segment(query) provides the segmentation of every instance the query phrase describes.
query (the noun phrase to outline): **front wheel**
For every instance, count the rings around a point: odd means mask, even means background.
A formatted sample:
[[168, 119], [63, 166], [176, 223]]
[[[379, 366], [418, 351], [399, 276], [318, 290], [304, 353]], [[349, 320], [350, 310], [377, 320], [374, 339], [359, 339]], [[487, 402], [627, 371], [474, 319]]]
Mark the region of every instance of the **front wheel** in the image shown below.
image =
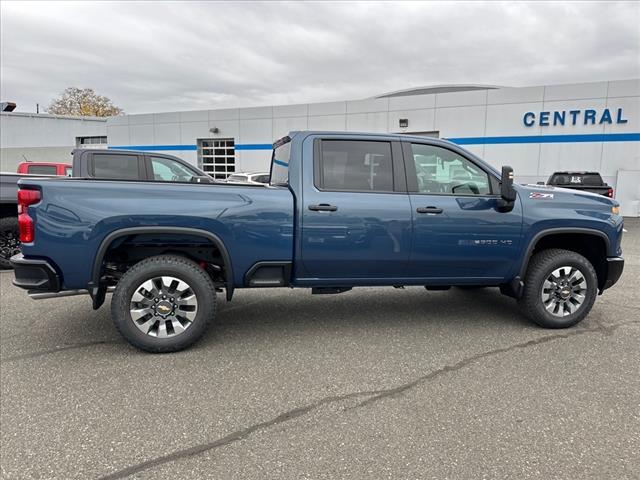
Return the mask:
[[559, 249], [548, 249], [535, 254], [530, 261], [525, 280], [523, 295], [519, 302], [524, 314], [537, 324], [547, 328], [566, 328], [574, 325], [581, 321], [590, 312], [595, 300], [598, 288], [597, 275], [591, 263], [583, 256], [575, 252]]
[[215, 288], [209, 275], [193, 261], [183, 257], [171, 255], [161, 255], [142, 260], [129, 269], [121, 278], [114, 293], [111, 306], [112, 319], [117, 329], [130, 344], [145, 351], [157, 353], [178, 351], [190, 346], [204, 335], [215, 314], [216, 304], [216, 295]]

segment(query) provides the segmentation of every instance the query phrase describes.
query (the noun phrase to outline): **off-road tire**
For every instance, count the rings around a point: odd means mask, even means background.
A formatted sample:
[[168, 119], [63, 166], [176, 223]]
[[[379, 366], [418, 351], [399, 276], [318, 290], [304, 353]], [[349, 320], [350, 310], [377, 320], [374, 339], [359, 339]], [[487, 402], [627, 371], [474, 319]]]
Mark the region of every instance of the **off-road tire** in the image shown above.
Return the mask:
[[[216, 311], [216, 293], [214, 285], [206, 271], [193, 261], [177, 255], [159, 255], [142, 260], [129, 269], [120, 279], [113, 295], [111, 306], [111, 316], [116, 328], [127, 341], [135, 347], [148, 352], [157, 353], [176, 352], [191, 346], [203, 336], [214, 319]], [[140, 285], [146, 281], [161, 276], [169, 276], [174, 277], [188, 284], [195, 295], [197, 300], [197, 311], [195, 317], [189, 327], [179, 334], [171, 337], [165, 338], [154, 337], [144, 333], [135, 324], [130, 312], [132, 297]]]
[[[518, 302], [524, 315], [541, 327], [557, 329], [570, 327], [578, 323], [586, 317], [594, 304], [598, 289], [598, 282], [597, 275], [593, 266], [585, 257], [575, 252], [561, 249], [548, 249], [535, 254], [530, 260], [524, 282], [523, 295]], [[547, 310], [542, 299], [542, 291], [544, 282], [554, 270], [564, 266], [574, 267], [581, 273], [586, 281], [586, 290], [583, 302], [573, 313], [560, 317], [554, 315]]]

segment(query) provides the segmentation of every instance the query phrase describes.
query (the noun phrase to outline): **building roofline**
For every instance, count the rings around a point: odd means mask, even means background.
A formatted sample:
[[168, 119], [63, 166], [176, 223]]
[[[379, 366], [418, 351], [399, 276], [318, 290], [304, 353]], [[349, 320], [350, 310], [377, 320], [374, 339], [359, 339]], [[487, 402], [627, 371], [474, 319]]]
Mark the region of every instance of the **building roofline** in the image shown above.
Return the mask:
[[383, 98], [415, 95], [438, 94], [445, 93], [462, 92], [480, 90], [489, 90], [503, 88], [503, 86], [494, 85], [472, 84], [442, 84], [438, 85], [419, 86], [405, 89], [397, 90], [370, 97], [375, 99]]
[[0, 112], [0, 115], [5, 116], [25, 117], [38, 118], [46, 118], [68, 120], [80, 120], [102, 122], [106, 122], [109, 117], [82, 116], [68, 116], [60, 115], [46, 114], [23, 112]]

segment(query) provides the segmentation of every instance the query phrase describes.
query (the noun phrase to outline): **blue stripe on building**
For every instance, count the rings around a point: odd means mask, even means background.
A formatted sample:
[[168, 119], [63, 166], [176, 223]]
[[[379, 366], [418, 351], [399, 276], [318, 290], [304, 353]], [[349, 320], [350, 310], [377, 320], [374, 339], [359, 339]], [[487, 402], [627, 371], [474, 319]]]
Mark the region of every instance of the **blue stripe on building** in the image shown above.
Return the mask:
[[476, 145], [499, 144], [522, 144], [545, 143], [575, 143], [598, 142], [615, 142], [640, 141], [640, 133], [613, 133], [609, 134], [581, 134], [559, 135], [543, 135], [521, 136], [480, 137], [448, 138], [448, 140], [459, 145]]
[[[640, 133], [611, 133], [607, 134], [585, 134], [551, 135], [509, 136], [447, 138], [447, 140], [459, 145], [516, 144], [557, 143], [618, 142], [640, 141]], [[109, 146], [108, 149], [121, 150], [158, 151], [193, 151], [197, 150], [197, 145], [193, 144], [186, 144], [184, 145], [141, 145], [119, 146]], [[266, 144], [236, 144], [234, 149], [239, 151], [260, 150], [272, 150], [272, 144], [264, 143]]]
[[272, 144], [236, 144], [235, 147], [236, 150], [272, 150]]

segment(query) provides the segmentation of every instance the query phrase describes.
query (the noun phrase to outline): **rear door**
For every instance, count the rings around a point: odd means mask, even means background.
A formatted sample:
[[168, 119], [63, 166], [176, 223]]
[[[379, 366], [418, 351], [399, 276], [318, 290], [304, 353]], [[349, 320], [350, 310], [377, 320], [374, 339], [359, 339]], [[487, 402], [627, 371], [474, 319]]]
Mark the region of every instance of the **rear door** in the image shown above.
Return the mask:
[[472, 158], [457, 150], [449, 149], [443, 146], [417, 142], [403, 143], [407, 172], [407, 180], [411, 203], [413, 220], [413, 239], [409, 271], [412, 276], [432, 279], [444, 282], [448, 280], [501, 279], [507, 274], [517, 256], [522, 225], [522, 214], [520, 201], [516, 200], [514, 208], [511, 212], [499, 212], [497, 208], [499, 199], [497, 179]]
[[[301, 254], [304, 267], [309, 277], [323, 279], [359, 279], [364, 283], [372, 280], [400, 277], [405, 274], [410, 250], [411, 213], [402, 158], [400, 142], [366, 137], [340, 137], [314, 138], [313, 153], [313, 178], [309, 185], [305, 185], [302, 206]], [[310, 165], [305, 163], [305, 169]]]

